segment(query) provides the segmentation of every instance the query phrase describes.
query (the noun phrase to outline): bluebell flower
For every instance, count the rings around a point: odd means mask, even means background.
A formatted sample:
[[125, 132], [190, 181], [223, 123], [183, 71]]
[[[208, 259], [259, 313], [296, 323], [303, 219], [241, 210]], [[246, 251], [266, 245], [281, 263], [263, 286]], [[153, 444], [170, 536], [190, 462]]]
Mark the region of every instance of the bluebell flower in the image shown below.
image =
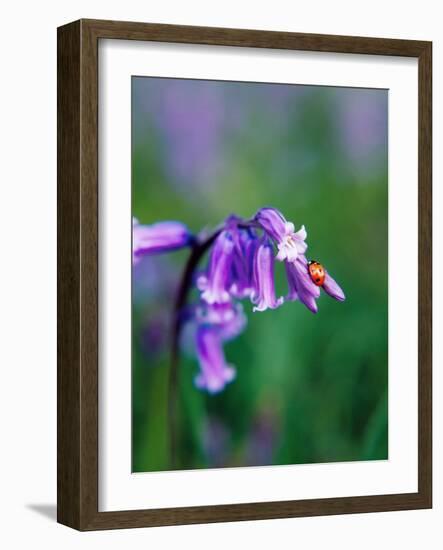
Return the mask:
[[286, 300], [291, 301], [299, 300], [309, 309], [314, 313], [318, 310], [316, 300], [320, 295], [320, 287], [316, 286], [309, 275], [308, 268], [308, 263], [305, 257], [300, 257], [294, 262], [286, 262], [285, 266], [288, 284], [288, 295], [286, 296]]
[[[184, 225], [178, 222], [163, 222], [148, 226], [140, 225], [135, 219], [133, 227], [133, 248], [134, 262], [143, 254], [174, 249], [189, 245], [193, 248], [182, 282], [176, 314], [176, 334], [179, 335], [183, 323], [195, 328], [195, 345], [200, 370], [194, 381], [197, 387], [210, 393], [222, 391], [235, 377], [235, 368], [226, 362], [223, 347], [225, 342], [239, 336], [246, 327], [247, 321], [242, 305], [239, 300], [247, 298], [253, 303], [253, 312], [259, 312], [280, 307], [284, 302], [299, 301], [315, 314], [318, 310], [317, 301], [320, 296], [321, 288], [334, 299], [341, 301], [345, 300], [345, 295], [340, 287], [324, 268], [324, 280], [314, 279], [305, 255], [307, 248], [307, 234], [304, 225], [295, 233], [294, 223], [290, 222], [275, 208], [267, 207], [259, 210], [252, 219], [246, 220], [231, 214], [212, 234], [203, 233], [196, 237], [192, 236]], [[288, 292], [285, 298], [276, 296], [274, 273], [276, 259], [284, 262], [288, 286]], [[186, 304], [193, 283], [201, 293], [196, 305]], [[199, 262], [209, 248], [208, 265], [200, 275], [196, 277]]]
[[205, 390], [213, 394], [222, 391], [226, 385], [234, 379], [236, 372], [234, 367], [226, 363], [221, 336], [216, 327], [209, 325], [202, 325], [198, 327], [196, 334], [196, 348], [200, 371], [195, 378], [195, 385], [200, 389]]
[[132, 246], [133, 264], [136, 264], [143, 255], [164, 252], [182, 248], [191, 244], [193, 238], [186, 225], [176, 221], [168, 221], [160, 222], [150, 225], [141, 225], [136, 218], [133, 218], [133, 241]]
[[251, 300], [255, 305], [252, 311], [264, 311], [267, 309], [274, 309], [280, 306], [284, 301], [283, 296], [277, 299], [275, 294], [274, 273], [274, 254], [272, 246], [268, 238], [264, 237], [260, 242], [255, 252], [253, 268], [254, 280], [254, 288], [251, 296]]
[[312, 280], [309, 274], [308, 267], [308, 263], [305, 257], [300, 257], [294, 262], [285, 262], [288, 285], [288, 293], [285, 299], [288, 301], [294, 301], [299, 300], [309, 309], [315, 314], [318, 309], [316, 301], [320, 296], [320, 289], [323, 288], [325, 292], [338, 301], [344, 301], [345, 297], [344, 292], [326, 270], [324, 283], [321, 287], [316, 285]]
[[247, 321], [242, 304], [238, 302], [227, 302], [220, 304], [208, 304], [202, 301], [196, 308], [195, 313], [195, 318], [197, 323], [215, 326], [223, 341], [227, 341], [237, 337], [246, 327]]
[[202, 291], [201, 298], [209, 304], [229, 302], [230, 300], [229, 288], [231, 281], [231, 270], [234, 254], [234, 243], [231, 234], [227, 231], [222, 231], [216, 239], [211, 251], [207, 273], [198, 277], [197, 282], [198, 289]]
[[299, 255], [303, 255], [307, 249], [306, 239], [307, 233], [303, 225], [299, 231], [295, 232], [295, 228], [293, 223], [286, 220], [281, 212], [274, 208], [266, 207], [259, 210], [255, 216], [255, 220], [276, 243], [278, 251], [277, 258], [280, 261], [287, 260], [291, 262], [296, 260]]
[[249, 229], [241, 229], [235, 233], [234, 241], [235, 245], [232, 265], [231, 270], [231, 276], [230, 295], [238, 299], [242, 299], [250, 296], [253, 290], [253, 262], [256, 249], [258, 245], [258, 237]]
[[233, 380], [235, 376], [235, 367], [226, 363], [223, 348], [224, 342], [234, 339], [245, 329], [247, 321], [242, 304], [237, 302], [232, 302], [209, 304], [202, 300], [195, 310], [194, 318], [197, 324], [196, 335], [196, 348], [200, 371], [194, 380], [197, 387], [210, 393], [215, 393], [222, 390], [226, 384]]

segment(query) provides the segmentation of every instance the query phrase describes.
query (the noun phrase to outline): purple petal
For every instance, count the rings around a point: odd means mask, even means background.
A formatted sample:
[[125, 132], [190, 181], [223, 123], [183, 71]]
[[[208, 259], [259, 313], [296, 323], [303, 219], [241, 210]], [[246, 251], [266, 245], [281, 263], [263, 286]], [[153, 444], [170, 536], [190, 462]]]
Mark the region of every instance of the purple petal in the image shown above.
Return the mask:
[[196, 376], [195, 381], [196, 386], [200, 389], [208, 391], [210, 393], [216, 393], [222, 391], [226, 385], [235, 378], [235, 369], [226, 363], [220, 336], [213, 328], [206, 326], [200, 326], [197, 331], [196, 340], [197, 353], [200, 366], [200, 373]]
[[317, 307], [316, 300], [320, 295], [320, 288], [313, 283], [308, 272], [308, 265], [306, 260], [304, 257], [300, 257], [294, 262], [285, 264], [288, 282], [289, 292], [286, 299], [291, 300], [298, 299], [315, 314], [318, 308]]
[[324, 291], [335, 299], [341, 301], [345, 301], [345, 295], [343, 291], [333, 278], [326, 271], [325, 280], [323, 286]]
[[266, 207], [259, 210], [256, 214], [254, 218], [266, 232], [271, 237], [277, 242], [281, 242], [286, 233], [286, 226], [287, 222], [282, 213], [274, 208]]
[[226, 319], [219, 327], [219, 333], [222, 340], [225, 341], [231, 340], [235, 338], [242, 333], [245, 328], [247, 324], [247, 319], [245, 314], [243, 308], [242, 304], [237, 303], [233, 308], [233, 315]]
[[300, 300], [313, 314], [317, 313], [318, 309], [318, 307], [315, 298], [310, 294], [300, 292]]
[[174, 221], [166, 221], [157, 223], [150, 225], [141, 225], [134, 217], [133, 222], [133, 263], [136, 263], [142, 255], [163, 252], [177, 249], [189, 245], [192, 239], [192, 235], [184, 224]]
[[296, 301], [300, 298], [297, 291], [296, 278], [292, 264], [285, 262], [285, 268], [287, 277], [288, 287], [288, 293], [284, 300], [291, 301]]
[[307, 234], [305, 227], [303, 225], [299, 231], [295, 232], [294, 224], [286, 220], [282, 213], [275, 209], [267, 207], [259, 210], [255, 216], [255, 219], [269, 236], [276, 242], [278, 250], [277, 259], [280, 261], [286, 260], [292, 262], [296, 260], [299, 255], [303, 255], [307, 249], [307, 245], [305, 241]]
[[227, 232], [223, 230], [217, 238], [213, 246], [210, 257], [208, 271], [206, 275], [199, 278], [197, 285], [200, 290], [203, 290], [201, 298], [209, 304], [229, 302], [230, 298], [229, 292], [231, 268], [233, 259], [234, 245], [231, 235]]
[[199, 324], [203, 324], [212, 325], [217, 331], [223, 341], [231, 340], [236, 337], [242, 332], [246, 326], [247, 321], [242, 304], [238, 303], [208, 304], [202, 301], [200, 305], [196, 309], [196, 319]]
[[256, 248], [258, 244], [258, 238], [252, 231], [246, 230], [239, 230], [234, 238], [235, 246], [231, 274], [230, 292], [233, 297], [241, 299], [250, 296], [253, 289], [253, 260]]
[[274, 254], [273, 249], [268, 240], [262, 240], [256, 251], [254, 259], [254, 289], [250, 299], [255, 305], [252, 311], [264, 311], [267, 309], [274, 309], [280, 306], [283, 302], [282, 296], [276, 300], [274, 278]]

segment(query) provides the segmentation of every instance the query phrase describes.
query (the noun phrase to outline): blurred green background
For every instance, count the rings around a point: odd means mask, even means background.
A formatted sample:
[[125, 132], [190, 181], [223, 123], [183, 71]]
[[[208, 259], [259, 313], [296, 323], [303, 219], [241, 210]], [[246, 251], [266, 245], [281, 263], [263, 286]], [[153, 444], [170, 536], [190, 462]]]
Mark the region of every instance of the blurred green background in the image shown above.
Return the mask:
[[[244, 302], [249, 324], [243, 334], [225, 346], [227, 361], [237, 367], [237, 378], [221, 394], [209, 396], [192, 385], [199, 366], [192, 350], [192, 336], [184, 333], [177, 407], [180, 437], [178, 443], [178, 468], [189, 469], [215, 467], [386, 459], [388, 455], [388, 280], [387, 91], [345, 88], [132, 77], [132, 159], [133, 215], [146, 225], [160, 220], [181, 220], [194, 232], [217, 225], [231, 212], [248, 218], [264, 205], [277, 207], [297, 228], [304, 223], [308, 233], [308, 257], [322, 262], [344, 290], [348, 300], [340, 304], [323, 293], [315, 316], [299, 302], [287, 303], [277, 310], [253, 314], [250, 302]], [[169, 470], [167, 388], [171, 311], [187, 250], [143, 259], [133, 270], [133, 472]], [[278, 296], [286, 294], [284, 268], [276, 266]]]

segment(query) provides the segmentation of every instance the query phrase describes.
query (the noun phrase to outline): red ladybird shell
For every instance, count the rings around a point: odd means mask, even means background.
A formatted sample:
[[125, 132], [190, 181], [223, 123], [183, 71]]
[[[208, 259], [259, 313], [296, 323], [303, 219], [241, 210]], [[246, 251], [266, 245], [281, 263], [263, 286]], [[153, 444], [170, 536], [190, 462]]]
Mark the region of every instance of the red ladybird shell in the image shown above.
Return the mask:
[[315, 261], [310, 261], [308, 267], [308, 268], [311, 279], [315, 285], [319, 286], [323, 286], [325, 279], [325, 270], [323, 266], [319, 262]]

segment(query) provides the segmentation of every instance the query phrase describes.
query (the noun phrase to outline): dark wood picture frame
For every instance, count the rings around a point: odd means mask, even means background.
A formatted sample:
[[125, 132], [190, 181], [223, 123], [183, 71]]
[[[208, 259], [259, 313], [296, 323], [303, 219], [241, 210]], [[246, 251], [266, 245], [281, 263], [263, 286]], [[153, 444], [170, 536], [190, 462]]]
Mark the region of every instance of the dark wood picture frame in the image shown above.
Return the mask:
[[[432, 42], [308, 34], [91, 20], [80, 20], [58, 28], [58, 435], [58, 522], [80, 530], [91, 530], [338, 514], [428, 508], [432, 507], [432, 335], [432, 276], [429, 267], [432, 263]], [[239, 504], [107, 512], [98, 512], [98, 178], [98, 43], [100, 39], [117, 39], [343, 53], [413, 57], [418, 58], [419, 76], [418, 165], [419, 263], [418, 438], [418, 489], [416, 493]]]

